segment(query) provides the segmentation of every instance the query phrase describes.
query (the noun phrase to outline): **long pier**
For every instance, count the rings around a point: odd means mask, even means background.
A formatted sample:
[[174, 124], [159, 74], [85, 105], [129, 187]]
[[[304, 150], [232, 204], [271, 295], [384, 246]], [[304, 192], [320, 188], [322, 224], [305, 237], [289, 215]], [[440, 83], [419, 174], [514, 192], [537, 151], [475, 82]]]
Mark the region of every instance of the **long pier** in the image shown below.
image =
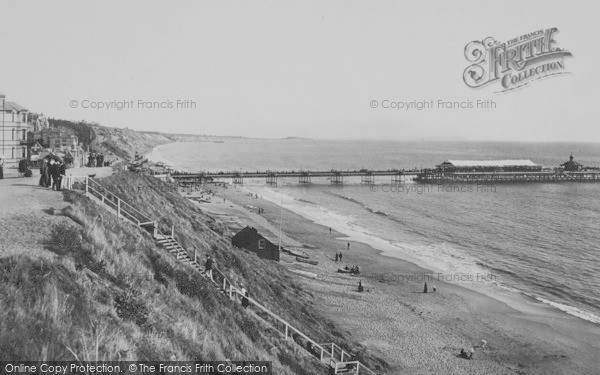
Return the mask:
[[359, 170], [349, 170], [343, 171], [339, 170], [319, 171], [267, 171], [245, 172], [208, 172], [192, 174], [171, 174], [172, 178], [181, 183], [195, 183], [207, 181], [211, 181], [215, 179], [232, 179], [234, 184], [243, 185], [244, 179], [260, 178], [264, 178], [267, 184], [272, 185], [277, 185], [279, 178], [297, 178], [299, 183], [304, 184], [311, 184], [314, 178], [324, 178], [329, 179], [331, 184], [336, 185], [340, 185], [344, 183], [344, 178], [349, 177], [361, 177], [361, 183], [370, 184], [375, 183], [375, 177], [387, 176], [391, 177], [391, 182], [396, 184], [404, 181], [408, 178], [413, 179], [422, 174], [422, 170], [417, 169], [409, 170], [370, 170], [363, 169]]
[[596, 168], [577, 171], [569, 171], [559, 168], [549, 170], [535, 171], [493, 172], [445, 172], [437, 169], [387, 170], [350, 170], [342, 171], [338, 170], [322, 171], [268, 171], [246, 172], [208, 172], [192, 174], [177, 173], [171, 174], [172, 178], [182, 185], [200, 183], [217, 179], [231, 179], [235, 185], [243, 185], [245, 179], [264, 178], [267, 185], [277, 185], [279, 178], [297, 178], [299, 184], [311, 184], [315, 178], [327, 178], [332, 185], [343, 185], [346, 177], [360, 177], [363, 184], [375, 184], [375, 177], [391, 177], [391, 184], [399, 184], [411, 180], [421, 183], [434, 184], [463, 183], [486, 184], [532, 182], [600, 182], [600, 169]]

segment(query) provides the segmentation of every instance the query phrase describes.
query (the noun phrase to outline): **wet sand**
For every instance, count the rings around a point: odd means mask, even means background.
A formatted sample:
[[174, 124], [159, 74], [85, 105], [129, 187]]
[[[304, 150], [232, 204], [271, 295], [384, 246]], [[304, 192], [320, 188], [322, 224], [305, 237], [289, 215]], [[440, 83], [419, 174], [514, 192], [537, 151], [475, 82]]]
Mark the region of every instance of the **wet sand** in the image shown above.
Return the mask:
[[[429, 280], [429, 293], [423, 294], [423, 279], [407, 279], [404, 275], [423, 275], [429, 271], [407, 261], [387, 256], [367, 244], [350, 240], [345, 236], [306, 219], [265, 200], [250, 196], [245, 189], [218, 187], [210, 183], [204, 187], [214, 192], [217, 196], [204, 195], [211, 203], [197, 203], [201, 208], [227, 225], [232, 233], [246, 225], [252, 225], [277, 244], [280, 216], [283, 223], [282, 245], [295, 247], [319, 262], [317, 266], [297, 262], [289, 255], [282, 256], [282, 261], [316, 297], [323, 312], [329, 315], [360, 342], [389, 361], [394, 366], [396, 374], [600, 374], [600, 326], [569, 315], [537, 301], [485, 284], [469, 285], [468, 289], [461, 285]], [[346, 266], [360, 266], [361, 274], [357, 276], [337, 273], [337, 269]], [[474, 358], [470, 360], [457, 357], [461, 348], [470, 349], [475, 348]], [[356, 292], [359, 279], [364, 283], [365, 293]], [[343, 262], [335, 262], [334, 253], [343, 252]], [[481, 348], [481, 340], [486, 340], [486, 348]], [[438, 292], [431, 292], [434, 283]], [[259, 216], [258, 208], [265, 210]]]

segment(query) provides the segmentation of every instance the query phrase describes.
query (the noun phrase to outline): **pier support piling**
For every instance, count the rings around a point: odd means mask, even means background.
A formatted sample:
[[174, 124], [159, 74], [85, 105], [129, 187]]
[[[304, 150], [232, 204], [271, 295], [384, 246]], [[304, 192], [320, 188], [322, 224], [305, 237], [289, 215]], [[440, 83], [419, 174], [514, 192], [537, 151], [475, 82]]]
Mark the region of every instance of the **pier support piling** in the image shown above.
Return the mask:
[[373, 184], [376, 182], [372, 173], [368, 173], [362, 176], [361, 177], [361, 184]]
[[299, 183], [302, 184], [311, 184], [311, 175], [308, 173], [302, 173], [299, 177]]
[[233, 182], [235, 185], [239, 185], [243, 186], [243, 176], [242, 176], [238, 174], [233, 177]]
[[277, 186], [278, 182], [277, 179], [277, 175], [273, 174], [270, 174], [266, 176], [266, 184], [268, 185]]
[[339, 172], [333, 172], [330, 178], [330, 183], [333, 185], [343, 185], [343, 178], [344, 176]]

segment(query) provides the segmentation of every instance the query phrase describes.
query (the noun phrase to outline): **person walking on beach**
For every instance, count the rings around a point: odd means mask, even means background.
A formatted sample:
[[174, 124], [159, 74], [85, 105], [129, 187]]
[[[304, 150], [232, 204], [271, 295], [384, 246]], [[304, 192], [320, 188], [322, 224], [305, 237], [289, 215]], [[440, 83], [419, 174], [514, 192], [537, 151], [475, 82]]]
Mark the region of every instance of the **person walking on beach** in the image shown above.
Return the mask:
[[428, 289], [427, 282], [424, 283], [424, 288], [423, 293], [428, 293]]
[[341, 263], [342, 259], [342, 254], [340, 250], [339, 255], [339, 260]]
[[332, 229], [330, 226], [329, 230], [329, 234], [332, 234]]
[[350, 247], [350, 243], [348, 241], [347, 245], [347, 249], [351, 248]]
[[339, 255], [337, 252], [335, 255], [335, 260], [337, 263], [339, 259]]

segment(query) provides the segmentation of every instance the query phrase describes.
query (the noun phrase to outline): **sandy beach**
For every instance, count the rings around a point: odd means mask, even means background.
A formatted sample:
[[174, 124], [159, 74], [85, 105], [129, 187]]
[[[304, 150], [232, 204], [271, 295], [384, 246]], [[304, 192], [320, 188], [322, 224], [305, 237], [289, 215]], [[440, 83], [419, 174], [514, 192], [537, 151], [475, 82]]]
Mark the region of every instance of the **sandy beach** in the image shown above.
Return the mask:
[[[381, 251], [363, 243], [352, 241], [347, 237], [286, 210], [281, 211], [279, 206], [250, 194], [246, 188], [225, 187], [209, 184], [204, 186], [214, 194], [203, 194], [205, 202], [197, 203], [200, 208], [220, 220], [233, 233], [246, 225], [254, 226], [263, 234], [277, 243], [281, 214], [283, 224], [282, 245], [297, 248], [318, 262], [316, 266], [295, 262], [293, 257], [284, 254], [282, 261], [315, 296], [323, 312], [329, 315], [364, 345], [381, 355], [393, 365], [397, 374], [600, 374], [600, 327], [523, 296], [481, 284], [468, 286], [429, 279], [429, 293], [423, 294], [423, 278], [408, 279], [405, 275], [424, 275], [429, 271], [407, 261], [382, 255]], [[360, 266], [361, 274], [357, 276], [337, 273], [337, 269], [346, 266]], [[461, 348], [475, 350], [472, 361], [458, 357]], [[364, 285], [365, 293], [359, 293], [356, 288], [360, 279]], [[334, 253], [343, 252], [343, 262], [336, 262]], [[434, 294], [431, 289], [434, 283], [437, 289]], [[482, 348], [482, 339], [487, 342]], [[264, 211], [258, 215], [259, 207]]]

